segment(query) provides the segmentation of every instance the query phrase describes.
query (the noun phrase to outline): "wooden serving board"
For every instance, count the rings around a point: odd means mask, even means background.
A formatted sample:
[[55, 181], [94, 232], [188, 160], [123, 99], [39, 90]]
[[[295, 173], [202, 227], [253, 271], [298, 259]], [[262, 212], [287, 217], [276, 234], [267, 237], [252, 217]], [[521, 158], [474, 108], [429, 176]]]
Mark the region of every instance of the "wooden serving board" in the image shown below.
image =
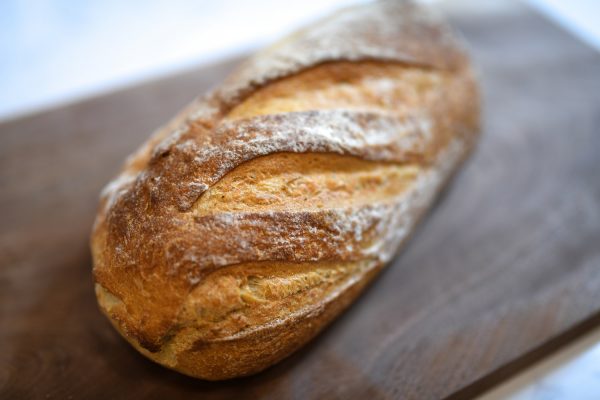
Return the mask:
[[256, 376], [219, 383], [202, 382], [171, 372], [143, 358], [121, 339], [97, 309], [93, 289], [88, 239], [100, 188], [116, 173], [124, 157], [141, 143], [151, 131], [199, 93], [223, 78], [238, 61], [212, 66], [0, 125], [0, 398], [172, 399], [196, 396], [204, 399], [243, 398], [282, 398], [407, 399], [462, 398], [475, 395], [600, 323], [600, 56], [532, 11], [524, 9], [506, 14], [453, 18], [453, 23], [464, 33], [481, 72], [485, 102], [485, 129], [478, 150], [403, 251], [352, 308], [309, 345], [285, 361]]

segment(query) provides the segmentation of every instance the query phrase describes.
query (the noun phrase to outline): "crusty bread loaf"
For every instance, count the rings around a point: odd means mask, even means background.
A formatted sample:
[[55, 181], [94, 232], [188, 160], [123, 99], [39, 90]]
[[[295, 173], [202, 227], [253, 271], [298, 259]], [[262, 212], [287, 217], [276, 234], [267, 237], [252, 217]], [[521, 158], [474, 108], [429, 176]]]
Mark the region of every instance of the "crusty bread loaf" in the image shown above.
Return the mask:
[[123, 336], [144, 355], [166, 366], [192, 376], [215, 380], [255, 373], [279, 361], [307, 342], [348, 306], [403, 243], [440, 188], [472, 148], [478, 133], [479, 105], [477, 89], [467, 57], [450, 29], [429, 12], [406, 2], [390, 1], [346, 9], [298, 32], [249, 60], [218, 88], [190, 105], [129, 158], [120, 176], [105, 188], [92, 237], [96, 291], [100, 307]]

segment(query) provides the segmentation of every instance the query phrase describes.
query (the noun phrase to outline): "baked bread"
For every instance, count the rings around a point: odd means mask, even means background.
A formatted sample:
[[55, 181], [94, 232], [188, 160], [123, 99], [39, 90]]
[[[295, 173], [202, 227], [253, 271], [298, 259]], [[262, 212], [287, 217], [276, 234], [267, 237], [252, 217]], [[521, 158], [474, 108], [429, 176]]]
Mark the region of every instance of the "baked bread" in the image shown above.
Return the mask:
[[144, 355], [161, 364], [191, 376], [218, 380], [256, 373], [286, 357], [311, 339], [356, 298], [363, 288], [392, 257], [445, 182], [473, 147], [478, 133], [479, 103], [476, 85], [467, 56], [452, 31], [431, 12], [404, 1], [388, 1], [347, 9], [305, 28], [253, 57], [215, 90], [193, 102], [129, 158], [121, 174], [104, 189], [91, 241], [97, 297], [101, 308], [119, 332]]

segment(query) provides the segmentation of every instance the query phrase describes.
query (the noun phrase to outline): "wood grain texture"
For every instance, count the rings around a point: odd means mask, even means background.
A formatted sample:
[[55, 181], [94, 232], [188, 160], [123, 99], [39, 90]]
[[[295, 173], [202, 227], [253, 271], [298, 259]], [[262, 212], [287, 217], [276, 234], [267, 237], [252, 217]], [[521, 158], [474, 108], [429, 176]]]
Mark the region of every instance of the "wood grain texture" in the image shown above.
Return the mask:
[[537, 15], [525, 10], [515, 14], [454, 19], [454, 24], [464, 33], [481, 72], [485, 105], [485, 127], [479, 150], [404, 250], [355, 305], [306, 348], [258, 376], [219, 383], [209, 383], [182, 376], [147, 361], [120, 338], [97, 309], [92, 284], [88, 239], [100, 189], [117, 170], [125, 156], [180, 107], [226, 75], [236, 62], [219, 65], [0, 125], [0, 398], [181, 398], [193, 395], [211, 399], [238, 398], [463, 398], [472, 396], [600, 322], [600, 135], [600, 56]]

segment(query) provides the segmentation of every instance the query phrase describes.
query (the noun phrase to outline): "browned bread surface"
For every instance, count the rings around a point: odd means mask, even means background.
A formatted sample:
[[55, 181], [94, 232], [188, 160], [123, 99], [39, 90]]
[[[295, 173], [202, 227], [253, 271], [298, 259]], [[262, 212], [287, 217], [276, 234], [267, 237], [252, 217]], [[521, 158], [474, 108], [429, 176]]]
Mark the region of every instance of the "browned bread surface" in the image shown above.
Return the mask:
[[147, 357], [186, 374], [207, 379], [222, 379], [255, 373], [282, 359], [312, 338], [352, 301], [376, 273], [393, 256], [444, 183], [472, 148], [478, 132], [479, 108], [477, 90], [467, 58], [448, 27], [428, 12], [406, 2], [388, 1], [344, 10], [302, 30], [255, 56], [214, 91], [194, 102], [129, 158], [121, 174], [104, 190], [91, 241], [99, 306], [125, 338]]

